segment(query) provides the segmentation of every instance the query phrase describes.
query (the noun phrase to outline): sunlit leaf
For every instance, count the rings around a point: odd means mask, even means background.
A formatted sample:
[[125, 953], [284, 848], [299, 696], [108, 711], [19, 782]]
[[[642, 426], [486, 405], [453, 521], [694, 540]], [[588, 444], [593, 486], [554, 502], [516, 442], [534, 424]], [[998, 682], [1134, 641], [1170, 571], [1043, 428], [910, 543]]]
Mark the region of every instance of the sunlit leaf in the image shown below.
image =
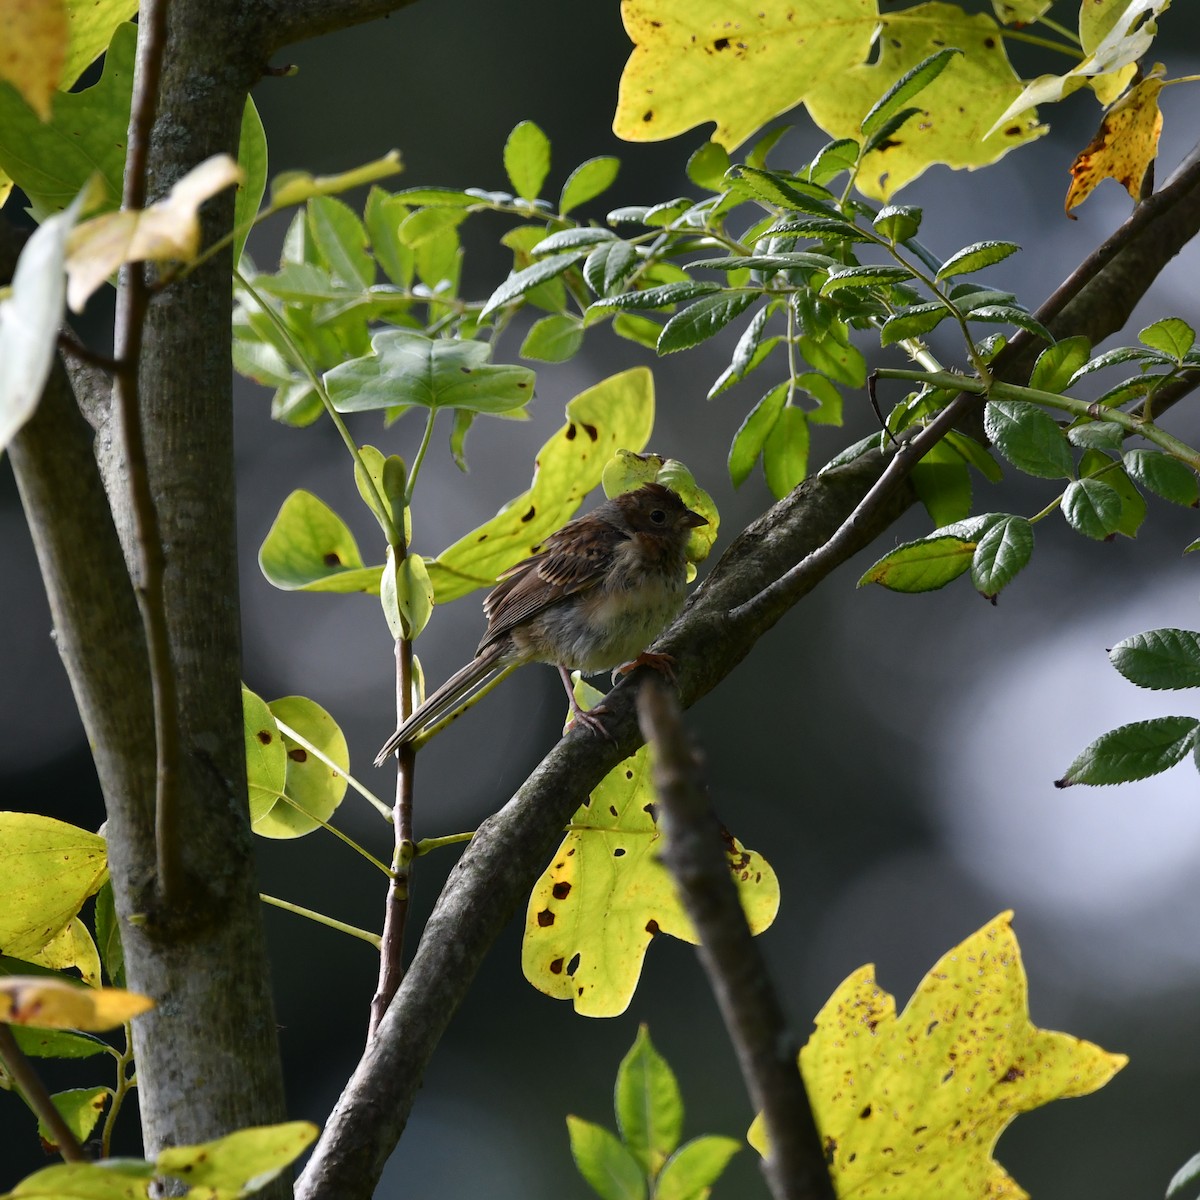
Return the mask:
[[365, 567], [352, 533], [339, 516], [314, 494], [298, 488], [287, 497], [260, 548], [258, 559], [263, 574], [273, 585], [283, 590], [350, 592], [378, 592], [381, 567]]
[[505, 144], [503, 155], [506, 172], [516, 194], [526, 200], [536, 199], [549, 171], [551, 149], [549, 139], [536, 123], [527, 120], [521, 122], [512, 130]]
[[89, 1031], [102, 1031], [116, 1027], [154, 1006], [154, 1001], [146, 996], [116, 988], [97, 988], [71, 983], [60, 977], [48, 976], [0, 976], [0, 1020], [9, 1024]]

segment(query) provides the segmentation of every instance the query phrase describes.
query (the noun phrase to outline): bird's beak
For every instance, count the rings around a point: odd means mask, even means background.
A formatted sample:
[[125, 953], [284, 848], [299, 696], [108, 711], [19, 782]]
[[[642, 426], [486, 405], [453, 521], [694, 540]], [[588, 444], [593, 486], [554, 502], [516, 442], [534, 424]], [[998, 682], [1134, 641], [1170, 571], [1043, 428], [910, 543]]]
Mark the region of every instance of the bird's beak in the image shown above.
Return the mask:
[[686, 528], [695, 528], [701, 526], [708, 525], [710, 522], [706, 518], [692, 510], [688, 509], [684, 519], [684, 524]]

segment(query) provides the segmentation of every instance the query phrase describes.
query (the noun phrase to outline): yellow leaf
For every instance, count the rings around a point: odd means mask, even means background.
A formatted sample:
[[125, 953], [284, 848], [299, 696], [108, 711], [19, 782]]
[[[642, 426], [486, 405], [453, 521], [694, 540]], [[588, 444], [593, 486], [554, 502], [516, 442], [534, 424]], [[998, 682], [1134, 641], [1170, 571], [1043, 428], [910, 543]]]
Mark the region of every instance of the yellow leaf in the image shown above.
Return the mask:
[[95, 988], [78, 985], [50, 976], [0, 976], [0, 1021], [12, 1024], [87, 1031], [100, 1031], [116, 1027], [154, 1006], [154, 1001], [147, 996], [117, 988]]
[[1043, 135], [1046, 128], [1038, 124], [1036, 112], [1027, 110], [1002, 126], [989, 131], [995, 117], [1021, 90], [1021, 84], [1008, 59], [999, 27], [988, 14], [965, 15], [956, 5], [937, 2], [919, 5], [902, 13], [904, 19], [888, 26], [882, 39], [878, 64], [859, 64], [812, 90], [807, 103], [812, 119], [833, 137], [860, 138], [859, 124], [869, 109], [900, 77], [930, 55], [949, 46], [963, 50], [913, 102], [924, 111], [908, 120], [883, 147], [867, 155], [856, 184], [862, 193], [876, 199], [886, 199], [934, 164], [973, 169], [992, 163], [1011, 150]]
[[161, 1150], [156, 1161], [156, 1173], [184, 1180], [192, 1197], [210, 1197], [214, 1200], [246, 1196], [264, 1187], [275, 1178], [316, 1139], [319, 1129], [309, 1121], [294, 1121], [274, 1125], [245, 1128], [203, 1144], [167, 1147]]
[[1065, 212], [1073, 219], [1072, 209], [1082, 203], [1104, 178], [1115, 178], [1136, 202], [1141, 198], [1143, 180], [1157, 154], [1163, 119], [1158, 100], [1163, 84], [1164, 66], [1156, 63], [1154, 71], [1132, 88], [1107, 111], [1094, 138], [1076, 158], [1070, 169], [1072, 180], [1065, 201]]
[[653, 376], [646, 367], [637, 367], [604, 379], [573, 398], [566, 406], [567, 422], [538, 451], [531, 487], [508, 504], [497, 516], [475, 529], [426, 564], [438, 604], [456, 599], [479, 587], [493, 585], [501, 573], [532, 553], [537, 545], [571, 518], [588, 492], [600, 482], [604, 466], [620, 447], [640, 451], [646, 444], [653, 426], [655, 404]]
[[[571, 999], [578, 1014], [597, 1017], [618, 1015], [626, 1010], [638, 983], [646, 948], [659, 931], [695, 944], [698, 938], [677, 897], [672, 878], [659, 860], [662, 839], [654, 815], [656, 797], [650, 777], [648, 750], [644, 747], [609, 773], [575, 814], [563, 843], [530, 895], [522, 953], [522, 967], [530, 984], [558, 999]], [[728, 835], [727, 853], [751, 928], [757, 934], [771, 925], [778, 909], [779, 889], [775, 873], [762, 857]], [[586, 706], [603, 697], [597, 690], [579, 682], [575, 694]]]
[[243, 173], [231, 157], [223, 154], [212, 156], [181, 178], [165, 198], [143, 210], [108, 213], [79, 224], [72, 232], [67, 248], [68, 302], [73, 311], [80, 312], [91, 295], [121, 264], [139, 261], [189, 261], [198, 254], [200, 238], [198, 211], [202, 203], [218, 192], [240, 181]]
[[49, 121], [51, 114], [51, 99], [60, 80], [66, 56], [68, 37], [68, 17], [64, 0], [0, 0], [0, 27], [4, 32], [0, 56], [0, 78], [9, 81], [42, 121]]
[[130, 20], [138, 10], [138, 0], [67, 0], [66, 6], [69, 25], [69, 37], [59, 90], [66, 91], [72, 87], [86, 68], [109, 46], [113, 33], [118, 26]]
[[101, 887], [107, 876], [106, 844], [103, 837], [39, 814], [0, 812], [0, 878], [3, 882], [4, 901], [0, 908], [0, 953], [27, 960], [60, 933], [77, 914], [84, 901]]
[[[813, 1033], [799, 1060], [838, 1195], [863, 1200], [923, 1200], [932, 1195], [1017, 1200], [1027, 1195], [990, 1156], [1001, 1133], [1015, 1116], [1056, 1099], [1087, 1094], [1102, 1087], [1128, 1060], [1070, 1035], [1036, 1028], [1028, 1017], [1027, 983], [1009, 912], [1005, 912], [944, 956], [925, 977], [899, 1018], [893, 997], [878, 987], [869, 964], [849, 976], [817, 1016]], [[761, 1118], [756, 1118], [750, 1137], [757, 1150], [765, 1151]]]
[[35, 954], [28, 956], [26, 961], [56, 971], [78, 969], [83, 982], [92, 986], [100, 986], [100, 963], [98, 951], [92, 936], [79, 918], [75, 917], [59, 934], [45, 945]]
[[667, 139], [709, 120], [717, 123], [711, 139], [731, 151], [767, 121], [802, 101], [815, 85], [861, 63], [869, 53], [879, 25], [876, 0], [821, 0], [817, 5], [778, 0], [732, 3], [728, 0], [622, 0], [624, 26], [635, 47], [622, 75], [613, 127], [617, 136], [633, 142]]

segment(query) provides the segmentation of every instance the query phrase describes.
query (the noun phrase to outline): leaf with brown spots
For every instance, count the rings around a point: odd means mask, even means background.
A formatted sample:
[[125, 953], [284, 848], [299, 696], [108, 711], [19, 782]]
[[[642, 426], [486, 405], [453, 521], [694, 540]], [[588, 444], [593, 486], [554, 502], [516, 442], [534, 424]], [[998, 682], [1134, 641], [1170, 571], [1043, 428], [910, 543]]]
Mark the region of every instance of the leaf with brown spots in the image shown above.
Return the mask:
[[[1013, 1117], [1054, 1100], [1087, 1094], [1104, 1085], [1128, 1060], [1075, 1037], [1034, 1027], [1028, 1016], [1027, 981], [1007, 911], [946, 954], [925, 977], [899, 1017], [893, 997], [877, 986], [872, 965], [864, 966], [847, 978], [817, 1015], [813, 1033], [800, 1055], [800, 1064], [838, 1195], [864, 1200], [922, 1200], [934, 1196], [1019, 1200], [1027, 1194], [991, 1157], [998, 1137]], [[756, 1150], [766, 1150], [761, 1119], [756, 1119], [749, 1136]]]
[[26, 1025], [48, 1028], [100, 1031], [114, 1028], [154, 1006], [154, 1001], [147, 996], [117, 988], [95, 988], [73, 983], [55, 976], [7, 976], [0, 979], [0, 1021], [15, 1025]]
[[1082, 203], [1105, 178], [1119, 181], [1135, 202], [1142, 198], [1143, 183], [1157, 154], [1163, 119], [1158, 100], [1163, 84], [1164, 67], [1157, 63], [1152, 72], [1132, 88], [1107, 111], [1094, 138], [1076, 158], [1071, 167], [1072, 181], [1065, 200], [1065, 213], [1074, 220], [1072, 209]]
[[[577, 1013], [592, 1016], [616, 1016], [626, 1009], [638, 984], [646, 948], [659, 931], [695, 944], [697, 937], [679, 902], [671, 878], [659, 860], [660, 843], [647, 750], [645, 746], [604, 778], [573, 818], [567, 836], [530, 895], [521, 961], [527, 979], [538, 989], [557, 998], [572, 1000]], [[751, 928], [755, 934], [771, 926], [779, 904], [778, 880], [768, 862], [729, 836], [727, 853]], [[580, 702], [589, 706], [603, 697], [582, 682], [575, 687]]]

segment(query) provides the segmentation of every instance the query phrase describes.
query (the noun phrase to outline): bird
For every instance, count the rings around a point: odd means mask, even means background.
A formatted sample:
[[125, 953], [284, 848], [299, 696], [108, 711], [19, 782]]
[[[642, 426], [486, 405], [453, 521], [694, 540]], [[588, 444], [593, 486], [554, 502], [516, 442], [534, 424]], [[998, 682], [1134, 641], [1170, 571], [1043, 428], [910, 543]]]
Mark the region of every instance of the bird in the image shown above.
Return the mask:
[[573, 718], [608, 737], [598, 716], [581, 708], [575, 698], [569, 672], [573, 668], [590, 675], [616, 669], [624, 672], [644, 663], [669, 673], [673, 662], [669, 655], [645, 653], [647, 647], [682, 610], [687, 580], [687, 544], [692, 530], [709, 522], [687, 506], [675, 491], [655, 481], [611, 498], [549, 535], [537, 552], [506, 571], [482, 602], [487, 628], [473, 659], [436, 689], [387, 740], [374, 761], [378, 768], [400, 747], [418, 738], [481, 688], [525, 663], [542, 662], [556, 666], [564, 683]]

